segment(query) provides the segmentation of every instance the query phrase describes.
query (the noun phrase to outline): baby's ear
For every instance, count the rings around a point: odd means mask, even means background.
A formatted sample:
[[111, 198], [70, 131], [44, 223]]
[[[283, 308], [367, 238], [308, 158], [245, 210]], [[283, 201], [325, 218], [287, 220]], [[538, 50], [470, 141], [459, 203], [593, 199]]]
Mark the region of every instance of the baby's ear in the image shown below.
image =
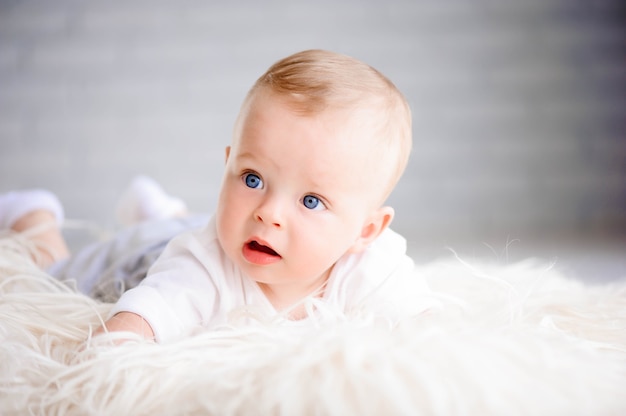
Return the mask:
[[394, 216], [394, 211], [392, 207], [384, 206], [373, 212], [364, 224], [360, 236], [349, 250], [352, 253], [357, 253], [362, 251], [368, 247], [390, 224]]

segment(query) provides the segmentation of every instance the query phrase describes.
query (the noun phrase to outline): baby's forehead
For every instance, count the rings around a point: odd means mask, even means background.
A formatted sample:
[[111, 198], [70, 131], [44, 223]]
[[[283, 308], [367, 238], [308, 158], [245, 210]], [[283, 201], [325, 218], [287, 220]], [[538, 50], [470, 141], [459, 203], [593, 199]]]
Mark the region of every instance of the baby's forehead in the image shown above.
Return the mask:
[[304, 121], [315, 117], [329, 133], [332, 141], [324, 140], [323, 136], [316, 144], [306, 144], [310, 147], [315, 145], [331, 149], [336, 153], [340, 153], [344, 161], [342, 174], [351, 176], [357, 175], [377, 183], [369, 188], [369, 192], [378, 192], [378, 188], [384, 188], [383, 192], [386, 196], [394, 186], [406, 165], [410, 151], [410, 115], [397, 107], [389, 106], [389, 101], [385, 97], [368, 95], [365, 99], [349, 102], [328, 100], [321, 106], [302, 106], [307, 97], [280, 94], [266, 87], [251, 91], [242, 107], [237, 123], [233, 145], [238, 141], [251, 114], [263, 115], [265, 107], [274, 107], [273, 103], [280, 103], [281, 110], [274, 117], [280, 119], [282, 110], [297, 115]]
[[[287, 112], [291, 115], [296, 115], [295, 120], [301, 120], [303, 124], [309, 125], [313, 119], [316, 126], [321, 128], [317, 129], [318, 139], [313, 143], [302, 143], [305, 145], [325, 148], [330, 146], [335, 153], [343, 153], [346, 161], [366, 161], [371, 169], [384, 169], [386, 166], [378, 166], [381, 159], [394, 145], [386, 139], [384, 110], [376, 102], [361, 102], [357, 104], [346, 105], [342, 103], [337, 104], [330, 102], [322, 108], [318, 108], [314, 111], [306, 110], [301, 105], [300, 100], [291, 96], [283, 95], [262, 89], [251, 96], [242, 110], [240, 124], [235, 139], [239, 139], [242, 130], [248, 126], [248, 122], [257, 117], [272, 117], [279, 120], [283, 115], [282, 111]], [[269, 107], [282, 109], [277, 112], [266, 113]], [[294, 136], [293, 140], [298, 140], [298, 136]], [[313, 150], [312, 155], [318, 153]]]
[[385, 112], [387, 100], [376, 95], [354, 90], [346, 94], [341, 94], [337, 92], [325, 94], [306, 94], [276, 91], [267, 86], [251, 89], [241, 110], [262, 107], [275, 102], [281, 103], [286, 109], [304, 117], [317, 117], [329, 114], [342, 114], [346, 119], [346, 123], [350, 122], [352, 118], [367, 112], [371, 118], [380, 118], [379, 114]]

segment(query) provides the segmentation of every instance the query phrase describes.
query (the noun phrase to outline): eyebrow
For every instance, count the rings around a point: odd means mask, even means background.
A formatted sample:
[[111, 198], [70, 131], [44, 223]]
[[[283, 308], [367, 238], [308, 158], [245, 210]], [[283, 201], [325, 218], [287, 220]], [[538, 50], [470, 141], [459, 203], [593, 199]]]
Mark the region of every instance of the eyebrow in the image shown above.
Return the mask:
[[256, 153], [248, 151], [246, 151], [241, 153], [237, 154], [235, 158], [238, 160], [242, 160], [247, 161], [245, 160], [256, 161], [260, 159], [261, 159], [266, 162], [268, 162], [275, 166], [275, 167], [279, 167], [279, 163], [267, 158], [260, 158]]
[[256, 159], [254, 153], [250, 152], [244, 152], [236, 155], [236, 158], [239, 159]]

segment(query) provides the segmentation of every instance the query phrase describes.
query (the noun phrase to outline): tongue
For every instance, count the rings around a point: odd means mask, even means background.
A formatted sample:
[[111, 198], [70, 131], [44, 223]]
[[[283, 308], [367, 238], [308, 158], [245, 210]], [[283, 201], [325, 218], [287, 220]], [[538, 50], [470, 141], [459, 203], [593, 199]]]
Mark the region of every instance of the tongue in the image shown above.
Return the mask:
[[279, 256], [277, 255], [279, 254], [269, 247], [262, 245], [255, 241], [253, 241], [249, 243], [250, 248], [253, 250], [258, 251], [275, 256]]

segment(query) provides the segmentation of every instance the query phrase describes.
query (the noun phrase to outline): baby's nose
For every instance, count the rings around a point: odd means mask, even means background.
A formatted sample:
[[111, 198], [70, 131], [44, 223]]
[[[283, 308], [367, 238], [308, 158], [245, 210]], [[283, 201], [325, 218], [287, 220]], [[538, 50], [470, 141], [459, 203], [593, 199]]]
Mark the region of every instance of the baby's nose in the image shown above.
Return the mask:
[[267, 198], [257, 209], [254, 215], [256, 221], [264, 223], [278, 229], [283, 228], [284, 224], [284, 214], [282, 208], [282, 204], [274, 198]]

